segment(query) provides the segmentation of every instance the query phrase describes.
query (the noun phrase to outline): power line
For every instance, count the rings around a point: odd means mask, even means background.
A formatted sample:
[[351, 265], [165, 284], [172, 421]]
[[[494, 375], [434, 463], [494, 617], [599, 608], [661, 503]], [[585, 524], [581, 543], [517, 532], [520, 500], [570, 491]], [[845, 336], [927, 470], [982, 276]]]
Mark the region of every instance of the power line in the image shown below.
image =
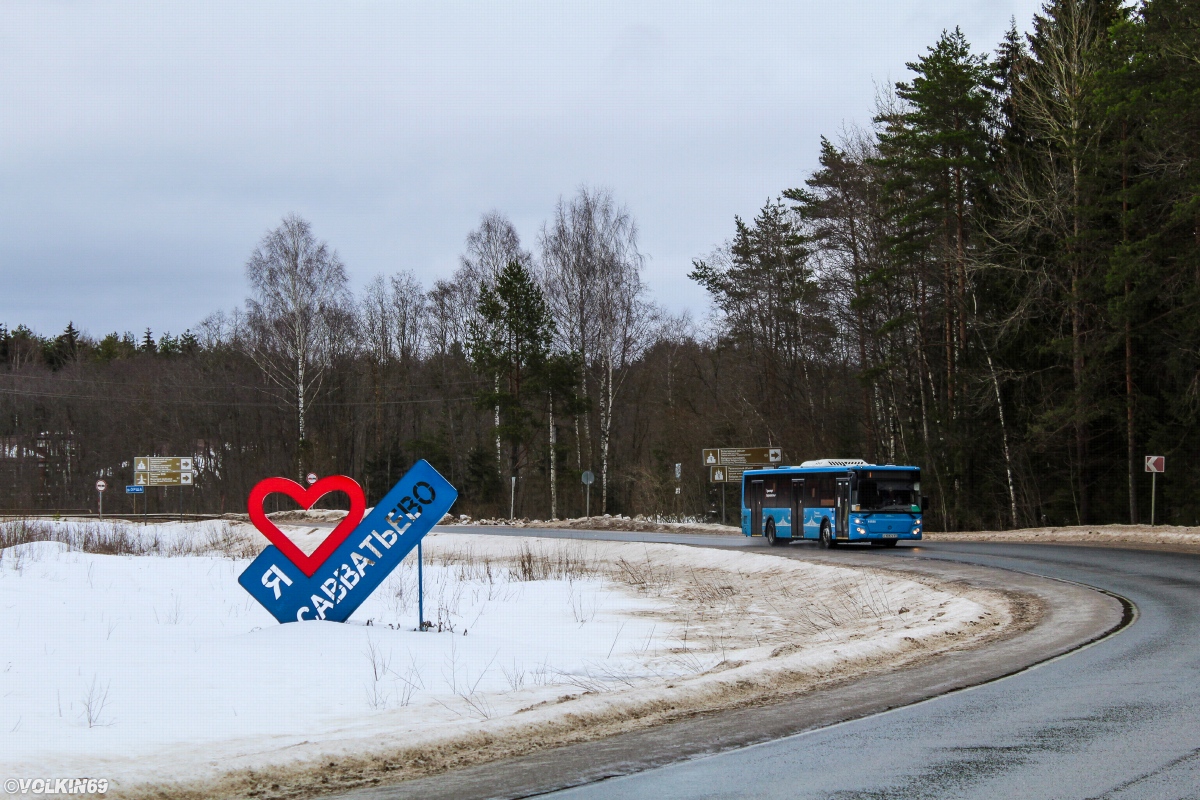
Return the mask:
[[[98, 385], [118, 386], [128, 388], [138, 388], [140, 383], [124, 381], [108, 381], [89, 378], [77, 378], [67, 377], [60, 374], [46, 375], [27, 375], [11, 373], [4, 375], [0, 375], [0, 379], [41, 380], [57, 382], [88, 383]], [[268, 389], [262, 386], [230, 383], [223, 383], [219, 385], [207, 384], [188, 384], [178, 383], [172, 384], [171, 388], [193, 389], [240, 388], [252, 391], [267, 391]], [[419, 383], [404, 383], [406, 387], [422, 388], [479, 384], [491, 383], [489, 379], [481, 378], [467, 380]]]
[[[100, 403], [124, 403], [158, 405], [222, 406], [227, 407], [279, 407], [285, 405], [282, 401], [270, 402], [214, 401], [171, 398], [142, 398], [123, 396], [110, 397], [0, 388], [0, 394], [4, 395], [58, 399], [68, 399], [83, 400]], [[390, 406], [474, 400], [472, 396], [463, 397], [373, 401], [316, 401], [312, 407], [359, 407]]]

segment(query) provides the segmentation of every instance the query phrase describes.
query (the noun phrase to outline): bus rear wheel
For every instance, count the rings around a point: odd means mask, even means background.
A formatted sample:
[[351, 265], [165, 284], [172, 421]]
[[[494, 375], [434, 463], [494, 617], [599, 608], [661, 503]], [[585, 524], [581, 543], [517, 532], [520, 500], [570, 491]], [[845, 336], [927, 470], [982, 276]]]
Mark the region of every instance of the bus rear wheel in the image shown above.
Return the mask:
[[779, 546], [785, 543], [785, 542], [777, 537], [776, 533], [775, 524], [773, 519], [769, 519], [766, 524], [764, 535], [770, 546]]
[[826, 549], [836, 547], [837, 542], [832, 536], [831, 529], [827, 520], [822, 522], [819, 538], [819, 547]]

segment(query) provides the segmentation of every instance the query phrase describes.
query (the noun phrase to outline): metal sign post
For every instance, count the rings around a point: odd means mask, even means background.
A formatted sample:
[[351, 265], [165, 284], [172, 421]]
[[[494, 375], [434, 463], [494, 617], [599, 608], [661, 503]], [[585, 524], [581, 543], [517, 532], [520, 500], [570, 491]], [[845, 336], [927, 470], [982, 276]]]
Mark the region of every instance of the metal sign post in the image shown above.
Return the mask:
[[[138, 495], [144, 495], [145, 491], [143, 486], [133, 485], [126, 485], [125, 490], [126, 494], [132, 498], [134, 515], [136, 515], [137, 499]], [[145, 509], [143, 512], [145, 520]]]
[[99, 518], [103, 520], [103, 494], [107, 486], [106, 482], [103, 480], [98, 480], [95, 484], [99, 499]]
[[515, 489], [517, 481], [517, 477], [512, 475], [511, 480], [510, 503], [510, 515], [509, 519], [511, 522], [514, 518], [515, 508]]
[[1151, 473], [1152, 479], [1151, 526], [1155, 527], [1156, 507], [1156, 478], [1158, 473], [1165, 473], [1165, 456], [1145, 456], [1145, 471]]
[[[134, 485], [141, 487], [151, 486], [172, 487], [179, 487], [179, 520], [183, 520], [183, 486], [193, 486], [196, 473], [192, 457], [164, 457], [140, 456], [134, 458]], [[144, 500], [144, 511], [146, 505]]]
[[417, 548], [418, 572], [418, 632], [422, 632], [426, 629], [423, 612], [423, 559], [422, 542], [418, 539]]
[[585, 470], [581, 476], [581, 481], [586, 487], [586, 516], [590, 519], [590, 488], [594, 481], [594, 474], [589, 470]]

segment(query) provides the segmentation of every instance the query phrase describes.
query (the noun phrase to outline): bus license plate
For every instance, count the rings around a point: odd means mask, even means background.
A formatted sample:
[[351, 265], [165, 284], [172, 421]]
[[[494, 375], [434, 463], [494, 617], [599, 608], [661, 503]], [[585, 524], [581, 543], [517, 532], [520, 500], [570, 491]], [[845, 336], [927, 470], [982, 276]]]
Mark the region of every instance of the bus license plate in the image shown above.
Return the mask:
[[883, 538], [898, 538], [898, 534], [894, 533], [885, 533], [884, 535], [883, 533]]

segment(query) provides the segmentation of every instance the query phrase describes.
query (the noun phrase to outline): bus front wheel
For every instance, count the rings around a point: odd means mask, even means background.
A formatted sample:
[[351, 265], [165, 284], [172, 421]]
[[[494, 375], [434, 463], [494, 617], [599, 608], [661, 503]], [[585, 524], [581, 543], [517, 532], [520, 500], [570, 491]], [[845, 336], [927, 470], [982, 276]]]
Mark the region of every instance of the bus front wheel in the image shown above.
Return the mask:
[[819, 547], [827, 549], [835, 547], [837, 543], [832, 535], [830, 526], [827, 520], [822, 522], [819, 539]]
[[769, 519], [766, 524], [764, 535], [769, 545], [774, 546], [782, 545], [784, 542], [776, 536], [775, 524], [773, 519]]

